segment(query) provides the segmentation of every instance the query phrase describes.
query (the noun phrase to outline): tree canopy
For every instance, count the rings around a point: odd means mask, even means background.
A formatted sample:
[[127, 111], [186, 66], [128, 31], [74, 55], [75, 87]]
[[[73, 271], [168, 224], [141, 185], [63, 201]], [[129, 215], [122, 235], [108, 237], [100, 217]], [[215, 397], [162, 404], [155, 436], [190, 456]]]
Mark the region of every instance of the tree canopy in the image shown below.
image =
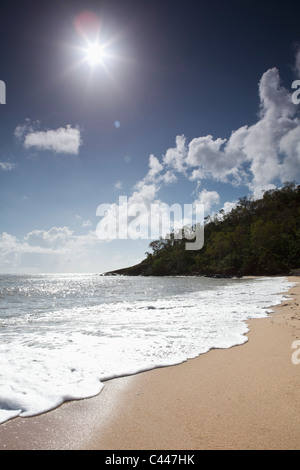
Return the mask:
[[282, 188], [266, 191], [261, 199], [256, 200], [245, 197], [240, 199], [235, 208], [226, 214], [222, 210], [217, 214], [206, 218], [204, 230], [204, 247], [197, 251], [187, 251], [184, 246], [187, 240], [171, 237], [152, 241], [149, 246], [152, 251], [146, 253], [146, 257], [140, 264], [133, 267], [117, 271], [115, 273], [131, 275], [220, 275], [225, 276], [248, 275], [272, 275], [289, 273], [293, 269], [300, 267], [300, 186], [295, 183], [286, 183]]

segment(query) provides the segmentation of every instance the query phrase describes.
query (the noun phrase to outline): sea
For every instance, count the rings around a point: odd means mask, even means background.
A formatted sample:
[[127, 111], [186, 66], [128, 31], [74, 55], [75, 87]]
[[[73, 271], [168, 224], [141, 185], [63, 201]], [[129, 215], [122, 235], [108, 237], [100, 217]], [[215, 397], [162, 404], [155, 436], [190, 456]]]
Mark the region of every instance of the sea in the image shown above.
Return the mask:
[[266, 317], [275, 305], [280, 304], [293, 284], [283, 277], [247, 279], [215, 279], [203, 277], [145, 277], [105, 276], [97, 274], [40, 274], [36, 275], [0, 275], [0, 424], [18, 416], [29, 417], [46, 412], [57, 407], [66, 401], [90, 397], [99, 394], [108, 379], [133, 374], [154, 368], [178, 364], [205, 353], [214, 348], [227, 348], [247, 342], [248, 319]]

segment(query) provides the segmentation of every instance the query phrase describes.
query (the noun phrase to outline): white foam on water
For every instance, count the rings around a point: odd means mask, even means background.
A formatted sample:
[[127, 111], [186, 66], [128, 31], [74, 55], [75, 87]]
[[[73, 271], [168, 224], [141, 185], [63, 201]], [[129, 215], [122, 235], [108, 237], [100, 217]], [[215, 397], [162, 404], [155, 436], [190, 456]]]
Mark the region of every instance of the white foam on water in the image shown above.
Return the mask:
[[[294, 285], [285, 278], [262, 278], [247, 280], [232, 280], [224, 284], [215, 280], [205, 289], [164, 297], [154, 295], [146, 300], [119, 301], [105, 302], [79, 307], [78, 303], [69, 308], [31, 312], [15, 317], [6, 316], [0, 317], [1, 342], [0, 347], [0, 424], [17, 416], [28, 417], [51, 410], [66, 401], [90, 397], [99, 394], [103, 387], [103, 381], [115, 377], [132, 374], [152, 368], [176, 364], [198, 356], [214, 348], [227, 348], [245, 343], [248, 330], [246, 321], [251, 318], [264, 318], [272, 311], [271, 307], [281, 303], [285, 293]], [[125, 279], [128, 289], [134, 282], [134, 278]], [[162, 278], [156, 282], [162, 284], [166, 281]]]

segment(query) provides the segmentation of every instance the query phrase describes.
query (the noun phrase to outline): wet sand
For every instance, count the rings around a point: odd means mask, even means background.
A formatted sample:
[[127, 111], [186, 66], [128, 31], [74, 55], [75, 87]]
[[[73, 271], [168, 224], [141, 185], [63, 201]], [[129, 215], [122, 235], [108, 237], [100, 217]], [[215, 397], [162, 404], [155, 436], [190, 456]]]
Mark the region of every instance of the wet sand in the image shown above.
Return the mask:
[[[289, 277], [290, 281], [299, 283], [288, 294], [292, 297], [274, 309], [275, 313], [264, 319], [249, 320], [249, 341], [243, 345], [224, 350], [218, 349], [176, 366], [156, 369], [129, 377], [120, 378], [106, 382], [103, 391], [95, 398], [66, 403], [51, 412], [31, 418], [17, 418], [0, 425], [0, 450], [21, 449], [57, 449], [152, 450], [250, 449], [300, 449], [300, 364], [292, 363], [300, 361], [300, 277]], [[293, 343], [298, 340], [297, 350], [292, 348]]]

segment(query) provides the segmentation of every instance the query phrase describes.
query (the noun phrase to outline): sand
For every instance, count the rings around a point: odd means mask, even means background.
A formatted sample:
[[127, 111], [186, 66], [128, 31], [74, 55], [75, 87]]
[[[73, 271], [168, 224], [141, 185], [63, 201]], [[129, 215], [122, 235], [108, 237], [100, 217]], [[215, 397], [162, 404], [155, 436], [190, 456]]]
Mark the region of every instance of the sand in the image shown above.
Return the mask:
[[[51, 412], [33, 418], [18, 418], [0, 425], [0, 450], [28, 449], [144, 450], [261, 449], [300, 449], [300, 362], [300, 312], [300, 288], [299, 277], [292, 277], [288, 279], [299, 284], [290, 291], [291, 299], [284, 301], [282, 305], [275, 308], [275, 313], [264, 319], [249, 320], [248, 343], [225, 350], [215, 350], [179, 365], [154, 370], [132, 376], [108, 381], [99, 396], [89, 399], [66, 403]], [[298, 339], [299, 344], [296, 350], [291, 347]]]

